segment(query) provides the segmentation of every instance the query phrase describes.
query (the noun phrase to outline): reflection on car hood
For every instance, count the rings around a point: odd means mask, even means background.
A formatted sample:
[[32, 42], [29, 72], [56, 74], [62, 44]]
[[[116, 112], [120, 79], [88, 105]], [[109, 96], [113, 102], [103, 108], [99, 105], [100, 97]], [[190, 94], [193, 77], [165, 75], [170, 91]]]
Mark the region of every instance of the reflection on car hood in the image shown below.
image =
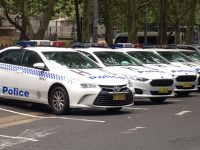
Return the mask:
[[124, 66], [122, 67], [116, 66], [112, 67], [107, 67], [108, 70], [113, 72], [117, 74], [121, 74], [130, 76], [141, 77], [151, 79], [155, 79], [166, 78], [171, 79], [172, 77], [171, 75], [161, 71], [153, 69], [150, 69], [146, 67], [140, 66]]
[[164, 64], [144, 64], [145, 66], [151, 68], [160, 70], [173, 75], [186, 75], [184, 74], [191, 75], [196, 75], [196, 70], [192, 68], [186, 66], [184, 67], [172, 65]]
[[123, 85], [128, 83], [127, 79], [121, 75], [121, 76], [115, 74], [105, 70], [101, 68], [99, 69], [70, 69], [71, 75], [75, 78], [79, 80], [83, 81], [87, 83], [94, 83], [100, 85]]
[[198, 63], [190, 62], [172, 62], [172, 64], [180, 67], [186, 67], [186, 66], [196, 70], [198, 72], [200, 72], [200, 65]]

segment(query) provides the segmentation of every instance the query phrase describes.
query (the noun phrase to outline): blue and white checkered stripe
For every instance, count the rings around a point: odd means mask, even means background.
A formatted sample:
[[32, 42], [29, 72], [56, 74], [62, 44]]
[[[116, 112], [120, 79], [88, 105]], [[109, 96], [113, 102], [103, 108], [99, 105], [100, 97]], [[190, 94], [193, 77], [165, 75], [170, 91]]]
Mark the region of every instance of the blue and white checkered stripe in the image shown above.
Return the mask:
[[12, 71], [15, 71], [22, 70], [22, 72], [27, 74], [36, 76], [50, 79], [55, 80], [60, 80], [70, 82], [72, 83], [72, 80], [69, 78], [65, 78], [67, 77], [63, 76], [53, 73], [46, 71], [43, 72], [39, 70], [31, 68], [24, 67], [22, 66], [18, 66], [7, 64], [1, 64], [0, 62], [0, 69]]

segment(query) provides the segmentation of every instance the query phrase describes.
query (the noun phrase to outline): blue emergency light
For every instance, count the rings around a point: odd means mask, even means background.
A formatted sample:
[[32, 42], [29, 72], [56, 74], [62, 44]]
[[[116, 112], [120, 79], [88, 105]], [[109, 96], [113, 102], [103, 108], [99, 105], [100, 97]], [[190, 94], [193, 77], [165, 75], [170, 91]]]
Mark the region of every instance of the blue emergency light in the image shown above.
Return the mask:
[[19, 41], [15, 44], [17, 44], [17, 46], [27, 47], [28, 46], [36, 46], [37, 44], [37, 42], [33, 41]]

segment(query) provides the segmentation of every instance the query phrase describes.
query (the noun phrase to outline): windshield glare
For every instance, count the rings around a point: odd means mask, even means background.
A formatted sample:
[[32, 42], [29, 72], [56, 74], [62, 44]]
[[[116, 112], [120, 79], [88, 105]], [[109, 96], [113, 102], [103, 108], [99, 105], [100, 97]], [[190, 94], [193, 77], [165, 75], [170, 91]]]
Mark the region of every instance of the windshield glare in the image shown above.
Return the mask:
[[102, 52], [94, 52], [96, 56], [100, 59], [105, 66], [141, 66], [141, 64], [128, 55], [122, 52], [115, 52], [117, 51], [113, 52], [107, 51], [108, 52], [104, 51], [100, 51]]
[[159, 54], [166, 59], [171, 62], [192, 62], [192, 60], [188, 58], [188, 57], [183, 54], [179, 52], [171, 51], [158, 51]]
[[132, 57], [133, 57], [137, 59], [141, 62], [145, 64], [169, 64], [166, 60], [161, 57], [153, 52], [141, 51], [131, 51], [126, 53], [130, 54]]
[[43, 52], [44, 55], [54, 67], [63, 66], [61, 67], [66, 67], [70, 69], [86, 69], [97, 68], [101, 68], [98, 65], [91, 60], [85, 56], [77, 52], [61, 52], [58, 51], [54, 52]]
[[200, 61], [200, 53], [196, 52], [188, 52], [184, 51], [186, 52], [180, 52], [184, 54], [185, 54], [185, 55], [190, 57], [191, 58], [195, 61]]

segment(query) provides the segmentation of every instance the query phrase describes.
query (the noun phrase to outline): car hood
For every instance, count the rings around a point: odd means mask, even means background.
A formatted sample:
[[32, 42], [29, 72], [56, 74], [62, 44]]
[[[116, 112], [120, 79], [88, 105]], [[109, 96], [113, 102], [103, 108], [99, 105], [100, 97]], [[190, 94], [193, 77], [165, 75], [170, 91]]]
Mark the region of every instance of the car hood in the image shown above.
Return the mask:
[[161, 71], [165, 72], [172, 75], [196, 75], [196, 70], [192, 68], [186, 66], [184, 67], [172, 65], [166, 64], [144, 64], [144, 66], [151, 68], [160, 70]]
[[[68, 72], [73, 78], [85, 83], [92, 83], [100, 85], [124, 85], [128, 83], [128, 80], [123, 76], [117, 75], [108, 71], [104, 70], [106, 69], [98, 68], [100, 69], [70, 69], [70, 72]], [[69, 74], [65, 74], [68, 75], [69, 77]]]
[[117, 74], [121, 74], [127, 76], [132, 76], [146, 78], [151, 79], [155, 79], [166, 78], [170, 79], [173, 78], [172, 75], [166, 73], [158, 70], [152, 69], [142, 66], [115, 66], [113, 67], [107, 67], [106, 69], [112, 72]]
[[172, 62], [173, 65], [180, 67], [186, 67], [186, 66], [194, 69], [198, 72], [200, 72], [200, 65], [198, 63], [190, 62]]

